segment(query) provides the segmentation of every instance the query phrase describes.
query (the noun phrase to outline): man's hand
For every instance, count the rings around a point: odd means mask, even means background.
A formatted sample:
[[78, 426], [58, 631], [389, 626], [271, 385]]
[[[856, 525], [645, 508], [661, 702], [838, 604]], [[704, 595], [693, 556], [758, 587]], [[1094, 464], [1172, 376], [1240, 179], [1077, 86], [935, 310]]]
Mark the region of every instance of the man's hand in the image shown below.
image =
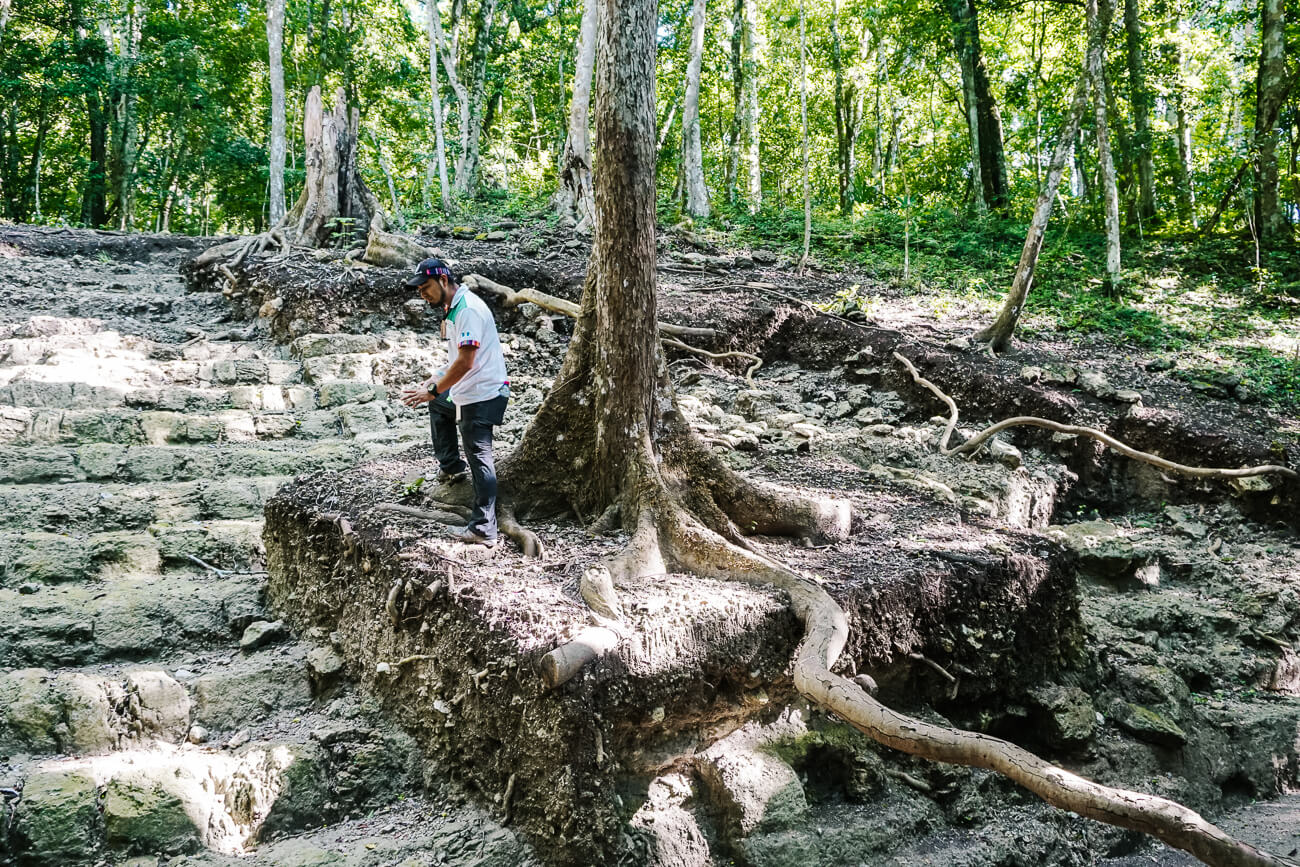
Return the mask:
[[427, 403], [435, 399], [435, 395], [429, 390], [425, 388], [409, 389], [402, 392], [401, 397], [402, 402], [409, 407], [416, 407], [422, 404]]

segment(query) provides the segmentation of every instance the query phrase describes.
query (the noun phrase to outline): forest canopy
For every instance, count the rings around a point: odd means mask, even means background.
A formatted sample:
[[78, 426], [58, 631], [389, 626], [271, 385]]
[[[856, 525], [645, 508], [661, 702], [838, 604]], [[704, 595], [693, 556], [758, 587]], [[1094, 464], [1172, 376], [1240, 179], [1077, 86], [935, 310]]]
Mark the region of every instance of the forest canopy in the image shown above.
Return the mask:
[[[450, 210], [543, 211], [558, 187], [569, 129], [584, 6], [581, 0], [451, 0], [438, 7], [436, 23], [417, 0], [270, 0], [266, 6], [184, 0], [0, 0], [0, 212], [11, 221], [204, 234], [261, 231], [273, 223], [269, 163], [272, 117], [268, 8], [281, 4], [286, 123], [285, 195], [291, 203], [302, 185], [301, 126], [304, 97], [314, 85], [360, 109], [360, 171], [398, 222], [450, 220], [439, 192], [433, 129], [444, 118]], [[821, 239], [839, 219], [867, 234], [928, 214], [1025, 222], [1033, 211], [1085, 65], [1085, 6], [1069, 0], [768, 0], [664, 0], [659, 9], [657, 81], [658, 191], [661, 215], [762, 226], [770, 234], [798, 236], [803, 208], [801, 90], [806, 94], [808, 190]], [[1055, 219], [1101, 234], [1107, 227], [1106, 163], [1114, 166], [1119, 227], [1128, 239], [1218, 232], [1263, 250], [1291, 246], [1300, 203], [1300, 115], [1287, 50], [1298, 30], [1282, 0], [1127, 0], [1114, 9], [1105, 39], [1102, 112], [1085, 111], [1057, 192]], [[441, 48], [430, 79], [435, 23]]]

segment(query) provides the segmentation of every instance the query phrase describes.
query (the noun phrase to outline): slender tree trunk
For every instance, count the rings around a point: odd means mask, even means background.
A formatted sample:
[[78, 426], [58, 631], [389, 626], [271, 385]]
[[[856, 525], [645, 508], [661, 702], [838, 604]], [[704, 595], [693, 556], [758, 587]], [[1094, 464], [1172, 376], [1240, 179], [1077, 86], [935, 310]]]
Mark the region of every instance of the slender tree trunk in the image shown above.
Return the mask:
[[947, 0], [952, 18], [954, 42], [962, 75], [962, 91], [971, 149], [971, 192], [976, 214], [987, 213], [988, 205], [984, 192], [984, 184], [982, 175], [981, 142], [974, 68], [976, 47], [970, 38], [970, 28], [967, 20], [971, 10], [969, 0]]
[[703, 165], [699, 99], [706, 18], [706, 0], [693, 0], [690, 52], [687, 70], [683, 114], [683, 140], [684, 180], [686, 199], [686, 213], [697, 218], [707, 218], [710, 213], [709, 195], [704, 176]]
[[1180, 217], [1195, 227], [1197, 223], [1195, 208], [1195, 191], [1192, 172], [1193, 162], [1191, 127], [1186, 106], [1186, 96], [1181, 84], [1180, 76], [1179, 88], [1173, 96], [1173, 102], [1176, 119], [1176, 142], [1177, 158], [1175, 166], [1175, 184], [1177, 192]]
[[119, 146], [119, 173], [116, 193], [119, 230], [132, 229], [135, 176], [138, 153], [137, 95], [135, 83], [135, 72], [143, 23], [147, 8], [140, 0], [133, 0], [127, 4], [127, 18], [122, 40], [119, 69], [117, 73], [121, 88], [117, 106]]
[[576, 54], [572, 100], [570, 105], [567, 136], [560, 167], [556, 204], [559, 217], [573, 220], [578, 232], [591, 232], [595, 218], [590, 145], [590, 129], [589, 112], [592, 82], [595, 62], [599, 6], [599, 0], [585, 0]]
[[1087, 13], [1096, 23], [1089, 27], [1101, 30], [1103, 37], [1089, 44], [1087, 59], [1088, 75], [1093, 102], [1100, 178], [1102, 187], [1107, 243], [1106, 288], [1109, 295], [1119, 290], [1121, 257], [1118, 193], [1114, 164], [1111, 152], [1108, 122], [1105, 74], [1105, 36], [1109, 31], [1113, 13], [1112, 0], [1087, 0]]
[[269, 223], [276, 226], [283, 218], [286, 211], [286, 198], [284, 174], [287, 147], [286, 132], [286, 101], [283, 64], [283, 35], [286, 0], [267, 0], [266, 32], [268, 45], [269, 75], [271, 98], [271, 122], [269, 154]]
[[1156, 216], [1154, 173], [1150, 119], [1151, 96], [1146, 83], [1142, 26], [1140, 19], [1140, 0], [1124, 0], [1124, 22], [1125, 26], [1130, 96], [1134, 119], [1134, 130], [1133, 146], [1136, 159], [1138, 190], [1137, 212], [1142, 221], [1149, 221]]
[[468, 105], [461, 110], [465, 126], [462, 136], [463, 147], [456, 173], [456, 190], [463, 194], [468, 194], [477, 188], [480, 157], [480, 147], [486, 91], [486, 74], [491, 45], [491, 40], [497, 0], [481, 0], [477, 18], [475, 37], [471, 52], [470, 85], [468, 91]]
[[440, 16], [436, 0], [426, 0], [427, 28], [429, 47], [430, 104], [435, 138], [436, 164], [440, 187], [440, 197], [443, 214], [451, 214], [451, 200], [447, 169], [443, 109], [437, 71], [441, 40]]
[[32, 153], [29, 165], [27, 181], [24, 185], [24, 200], [21, 210], [24, 216], [28, 210], [28, 193], [30, 193], [30, 202], [33, 209], [35, 218], [39, 221], [41, 214], [40, 187], [40, 174], [44, 151], [44, 145], [52, 120], [51, 114], [48, 110], [48, 90], [42, 86], [36, 133], [33, 144]]
[[1287, 90], [1286, 70], [1284, 0], [1260, 0], [1260, 56], [1256, 92], [1255, 148], [1256, 152], [1255, 185], [1255, 220], [1261, 246], [1271, 247], [1288, 232], [1286, 216], [1280, 205], [1277, 151], [1278, 136], [1276, 119]]
[[465, 155], [468, 150], [468, 138], [470, 123], [470, 96], [468, 88], [460, 81], [457, 65], [458, 44], [459, 40], [456, 31], [459, 21], [457, 10], [462, 6], [459, 2], [453, 6], [452, 35], [450, 39], [445, 36], [440, 16], [437, 12], [436, 0], [427, 0], [435, 5], [429, 20], [433, 28], [437, 50], [443, 69], [456, 100], [458, 109], [458, 141], [459, 151], [456, 164], [456, 174], [452, 189], [464, 195], [470, 189], [469, 180], [463, 173]]
[[[974, 337], [978, 341], [988, 343], [994, 351], [1001, 352], [1009, 347], [1026, 300], [1033, 284], [1034, 273], [1056, 197], [1056, 193], [1066, 166], [1070, 162], [1086, 103], [1089, 77], [1086, 70], [1076, 88], [1071, 108], [1060, 132], [1045, 183], [1041, 187], [1011, 288], [996, 320]], [[1094, 22], [1090, 21], [1089, 32], [1089, 52], [1094, 41], [1103, 38]]]
[[657, 142], [656, 153], [660, 152], [667, 140], [668, 135], [672, 128], [676, 115], [680, 100], [675, 100], [671, 106], [663, 124]]
[[834, 76], [833, 104], [836, 128], [837, 158], [839, 203], [841, 215], [847, 218], [852, 215], [854, 200], [852, 169], [852, 154], [856, 132], [856, 120], [853, 109], [857, 103], [851, 82], [846, 88], [844, 70], [842, 41], [838, 25], [838, 3], [832, 0], [832, 15], [830, 23], [832, 69]]
[[1002, 140], [1002, 124], [1000, 112], [992, 92], [981, 46], [978, 16], [973, 0], [946, 0], [955, 48], [962, 72], [963, 90], [967, 122], [970, 135], [972, 160], [972, 188], [977, 212], [982, 213], [988, 210], [1005, 210], [1008, 203], [1005, 158]]
[[803, 253], [800, 262], [800, 273], [807, 267], [810, 251], [811, 229], [811, 193], [809, 163], [809, 130], [807, 106], [808, 72], [806, 17], [805, 2], [800, 1], [800, 106], [802, 150], [802, 178], [804, 217]]
[[725, 183], [727, 204], [734, 206], [738, 200], [738, 178], [740, 166], [742, 121], [744, 93], [743, 41], [744, 19], [744, 0], [734, 0], [731, 22], [730, 55], [732, 82], [733, 111], [728, 140], [728, 159]]
[[751, 213], [757, 213], [762, 203], [761, 165], [760, 158], [760, 132], [758, 88], [758, 58], [760, 43], [756, 0], [740, 0], [743, 4], [742, 67], [744, 82], [742, 133], [744, 144], [744, 161], [747, 179], [747, 200]]
[[88, 226], [99, 228], [105, 224], [106, 209], [105, 196], [107, 191], [108, 119], [99, 90], [91, 89], [86, 95], [89, 137], [89, 161], [84, 189], [82, 220]]

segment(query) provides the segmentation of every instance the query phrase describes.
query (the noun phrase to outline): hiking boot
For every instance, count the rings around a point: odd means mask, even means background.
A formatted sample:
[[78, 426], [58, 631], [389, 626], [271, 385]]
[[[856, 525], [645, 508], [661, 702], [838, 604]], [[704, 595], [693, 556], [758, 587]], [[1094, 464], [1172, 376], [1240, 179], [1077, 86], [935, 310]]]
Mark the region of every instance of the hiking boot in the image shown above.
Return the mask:
[[471, 529], [466, 528], [454, 535], [455, 541], [465, 544], [479, 545], [490, 549], [495, 547], [499, 541], [496, 537], [489, 538]]
[[465, 481], [469, 478], [469, 474], [468, 470], [462, 470], [451, 472], [440, 470], [436, 477], [436, 483], [450, 485], [457, 484]]

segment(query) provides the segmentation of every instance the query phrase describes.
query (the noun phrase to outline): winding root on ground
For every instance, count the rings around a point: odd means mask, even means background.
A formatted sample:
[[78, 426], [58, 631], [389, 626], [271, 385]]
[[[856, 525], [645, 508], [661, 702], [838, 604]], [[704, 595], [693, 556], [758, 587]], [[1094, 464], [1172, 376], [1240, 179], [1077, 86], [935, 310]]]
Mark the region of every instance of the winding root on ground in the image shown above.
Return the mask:
[[[831, 502], [789, 494], [752, 483], [730, 470], [691, 434], [669, 437], [662, 462], [642, 465], [640, 484], [632, 485], [622, 513], [636, 515], [635, 531], [627, 549], [608, 566], [615, 580], [647, 578], [673, 568], [717, 579], [774, 587], [786, 593], [805, 634], [795, 654], [794, 683], [800, 694], [884, 745], [927, 759], [984, 768], [1003, 774], [1051, 804], [1092, 819], [1151, 835], [1218, 867], [1279, 867], [1296, 863], [1259, 850], [1227, 834], [1182, 805], [1152, 795], [1102, 786], [1066, 771], [1009, 742], [981, 734], [938, 726], [888, 709], [855, 682], [832, 672], [848, 639], [848, 620], [843, 610], [818, 583], [730, 537], [739, 526], [833, 540], [844, 538], [849, 532], [848, 510]], [[593, 613], [593, 625], [546, 656], [541, 665], [544, 682], [552, 689], [578, 673], [587, 662], [616, 648], [624, 636], [621, 623]], [[618, 612], [614, 588], [593, 575], [605, 613]], [[704, 485], [696, 473], [717, 463], [717, 478]]]
[[956, 447], [949, 447], [948, 442], [958, 422], [958, 407], [953, 399], [930, 381], [921, 376], [915, 367], [906, 357], [894, 351], [893, 357], [905, 366], [915, 382], [926, 388], [946, 404], [949, 410], [949, 420], [939, 443], [940, 453], [946, 456], [974, 453], [989, 439], [1001, 431], [1018, 426], [1031, 426], [1066, 434], [1083, 436], [1096, 440], [1130, 458], [1169, 471], [1195, 478], [1242, 478], [1270, 474], [1275, 474], [1291, 479], [1300, 479], [1300, 473], [1288, 467], [1277, 465], [1263, 465], [1239, 468], [1211, 468], [1183, 465], [1134, 448], [1097, 429], [1061, 423], [1038, 417], [1015, 417], [1004, 420], [986, 428]]
[[[467, 274], [462, 277], [461, 282], [473, 291], [490, 293], [501, 298], [504, 306], [513, 307], [525, 303], [532, 303], [544, 309], [575, 319], [580, 315], [579, 304], [530, 288], [515, 290], [477, 274]], [[678, 338], [690, 338], [710, 340], [716, 339], [717, 333], [714, 329], [689, 327], [660, 322], [658, 326], [660, 333]]]

